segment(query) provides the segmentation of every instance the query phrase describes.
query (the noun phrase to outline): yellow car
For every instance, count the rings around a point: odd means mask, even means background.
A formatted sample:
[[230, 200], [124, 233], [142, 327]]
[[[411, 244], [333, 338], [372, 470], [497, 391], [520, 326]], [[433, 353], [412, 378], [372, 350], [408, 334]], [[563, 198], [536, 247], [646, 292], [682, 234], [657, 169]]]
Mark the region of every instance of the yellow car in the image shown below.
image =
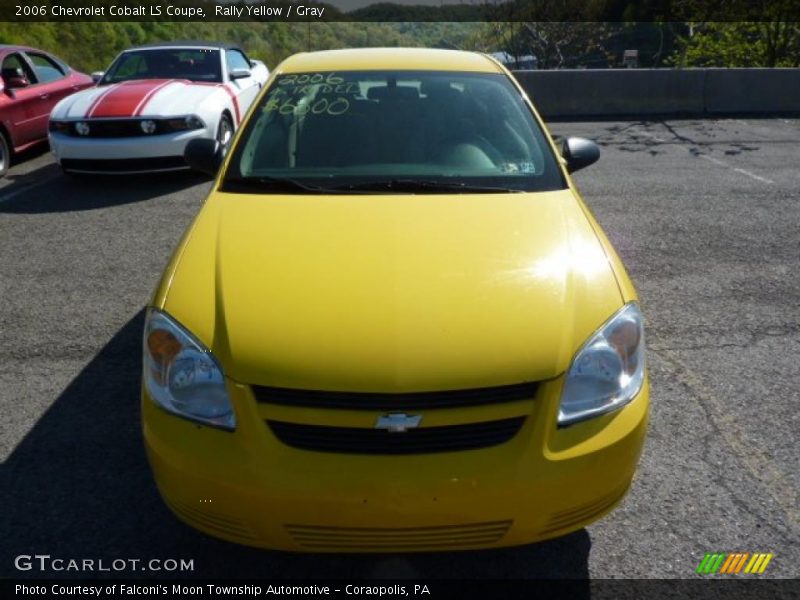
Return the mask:
[[590, 141], [572, 138], [557, 149], [524, 91], [501, 65], [485, 55], [445, 50], [373, 49], [328, 51], [295, 55], [276, 68], [225, 156], [213, 140], [192, 140], [185, 153], [190, 166], [218, 174], [212, 191], [166, 268], [147, 313], [143, 346], [142, 417], [147, 452], [161, 496], [180, 519], [205, 533], [242, 544], [292, 551], [329, 552], [396, 552], [486, 548], [524, 544], [566, 534], [598, 519], [619, 503], [631, 483], [645, 436], [649, 407], [642, 318], [634, 288], [612, 247], [577, 192], [568, 173], [597, 160], [600, 151]]

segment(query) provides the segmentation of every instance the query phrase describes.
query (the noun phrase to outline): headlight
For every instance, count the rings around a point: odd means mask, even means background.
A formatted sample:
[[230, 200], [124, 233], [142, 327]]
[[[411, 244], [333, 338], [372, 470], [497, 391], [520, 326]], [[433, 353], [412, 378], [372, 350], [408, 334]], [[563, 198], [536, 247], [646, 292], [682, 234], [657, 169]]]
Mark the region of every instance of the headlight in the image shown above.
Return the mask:
[[618, 409], [632, 400], [642, 388], [645, 371], [645, 355], [643, 318], [636, 304], [630, 303], [625, 306], [603, 325], [577, 352], [568, 371], [562, 394], [557, 424], [564, 426]]
[[143, 352], [144, 385], [149, 394], [156, 403], [169, 412], [194, 421], [230, 430], [235, 429], [235, 416], [227, 393], [223, 372], [211, 352], [175, 321], [164, 313], [155, 309], [148, 309], [145, 326]]
[[205, 123], [198, 117], [193, 115], [190, 115], [184, 118], [185, 129], [201, 129], [205, 127]]
[[69, 132], [69, 122], [63, 121], [55, 121], [51, 120], [49, 123], [49, 131], [54, 132], [68, 134]]
[[189, 115], [184, 117], [172, 118], [162, 121], [164, 129], [171, 132], [191, 130], [202, 129], [206, 127], [204, 121], [195, 115]]

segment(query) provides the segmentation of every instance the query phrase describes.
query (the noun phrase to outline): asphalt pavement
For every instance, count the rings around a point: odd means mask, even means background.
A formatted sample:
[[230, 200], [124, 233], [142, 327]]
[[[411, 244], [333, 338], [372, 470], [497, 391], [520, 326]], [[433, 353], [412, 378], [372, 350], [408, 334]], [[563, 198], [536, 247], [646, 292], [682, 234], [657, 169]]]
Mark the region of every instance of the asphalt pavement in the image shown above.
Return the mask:
[[[15, 556], [40, 553], [68, 559], [165, 558], [194, 560], [194, 572], [170, 574], [188, 577], [321, 577], [518, 578], [541, 577], [690, 578], [706, 552], [774, 552], [765, 576], [787, 578], [800, 576], [800, 444], [800, 275], [800, 121], [785, 119], [552, 123], [553, 134], [586, 136], [602, 144], [601, 162], [575, 175], [581, 191], [625, 263], [637, 287], [646, 319], [653, 406], [649, 436], [633, 488], [621, 507], [599, 522], [565, 538], [518, 548], [476, 552], [405, 555], [292, 555], [246, 548], [208, 538], [175, 520], [159, 499], [142, 451], [138, 401], [143, 310], [172, 249], [204, 200], [210, 182], [193, 174], [74, 179], [61, 174], [47, 152], [27, 153], [0, 184], [0, 486], [2, 491], [0, 577], [81, 574], [15, 570]], [[133, 577], [159, 574], [124, 571], [113, 574]]]

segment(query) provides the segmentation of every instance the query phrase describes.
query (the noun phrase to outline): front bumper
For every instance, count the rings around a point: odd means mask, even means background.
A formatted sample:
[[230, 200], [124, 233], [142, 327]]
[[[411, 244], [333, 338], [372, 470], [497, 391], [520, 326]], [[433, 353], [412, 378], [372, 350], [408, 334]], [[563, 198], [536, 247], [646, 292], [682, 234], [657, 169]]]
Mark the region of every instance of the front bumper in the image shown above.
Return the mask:
[[630, 484], [642, 449], [649, 413], [648, 380], [639, 395], [621, 410], [561, 430], [554, 425], [563, 379], [542, 383], [533, 399], [494, 405], [420, 411], [427, 426], [526, 416], [525, 424], [512, 440], [497, 446], [476, 450], [398, 456], [341, 454], [300, 450], [284, 445], [274, 437], [264, 419], [372, 427], [378, 415], [368, 411], [326, 410], [257, 404], [249, 387], [230, 382], [229, 389], [239, 422], [236, 431], [228, 432], [198, 425], [166, 413], [142, 393], [143, 431], [148, 457], [162, 497], [179, 519], [213, 536], [243, 544], [290, 551], [337, 552], [404, 552], [486, 548], [519, 545], [554, 537], [577, 530], [608, 512], [622, 499]]
[[49, 135], [50, 147], [58, 163], [67, 171], [80, 173], [126, 174], [144, 172], [155, 172], [183, 170], [188, 168], [183, 159], [184, 148], [191, 139], [214, 136], [205, 129], [187, 131], [149, 136], [107, 138], [83, 138], [51, 132]]

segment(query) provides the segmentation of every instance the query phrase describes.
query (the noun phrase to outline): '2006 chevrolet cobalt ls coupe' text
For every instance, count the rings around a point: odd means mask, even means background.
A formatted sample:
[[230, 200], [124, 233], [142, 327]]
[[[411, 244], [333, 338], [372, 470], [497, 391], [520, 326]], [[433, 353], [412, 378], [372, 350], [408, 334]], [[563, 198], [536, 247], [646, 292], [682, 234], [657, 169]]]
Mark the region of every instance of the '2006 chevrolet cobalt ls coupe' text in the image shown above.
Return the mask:
[[562, 535], [594, 521], [616, 505], [630, 485], [643, 444], [649, 410], [642, 317], [632, 285], [617, 255], [576, 191], [569, 173], [598, 159], [598, 148], [587, 140], [569, 139], [558, 152], [524, 92], [502, 66], [484, 55], [442, 50], [336, 50], [296, 55], [277, 67], [226, 154], [214, 140], [192, 140], [185, 153], [192, 167], [219, 173], [209, 197], [177, 248], [152, 299], [144, 328], [143, 429], [148, 455], [161, 495], [178, 517], [206, 533], [240, 543], [284, 550], [386, 552], [483, 548], [521, 544]]

